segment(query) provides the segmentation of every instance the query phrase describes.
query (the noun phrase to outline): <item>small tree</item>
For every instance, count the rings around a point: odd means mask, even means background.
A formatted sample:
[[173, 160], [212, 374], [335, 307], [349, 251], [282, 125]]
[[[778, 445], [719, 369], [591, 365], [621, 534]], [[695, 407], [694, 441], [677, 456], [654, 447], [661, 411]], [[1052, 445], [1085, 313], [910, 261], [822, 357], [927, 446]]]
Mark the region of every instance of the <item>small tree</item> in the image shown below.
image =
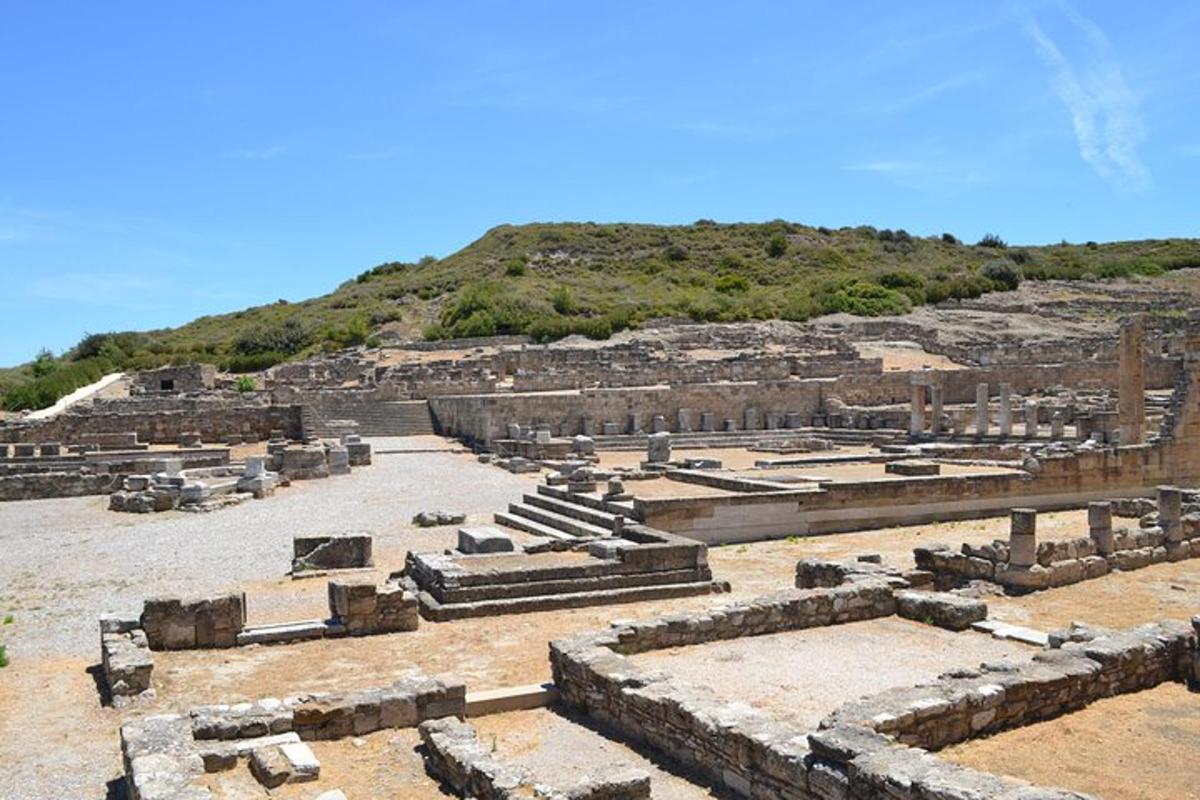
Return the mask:
[[786, 254], [788, 250], [788, 243], [786, 237], [781, 233], [776, 233], [770, 237], [766, 247], [766, 252], [769, 257], [774, 258], [778, 258]]
[[997, 235], [991, 233], [987, 233], [981, 238], [977, 244], [977, 246], [997, 249], [1003, 249], [1007, 247], [1007, 244]]

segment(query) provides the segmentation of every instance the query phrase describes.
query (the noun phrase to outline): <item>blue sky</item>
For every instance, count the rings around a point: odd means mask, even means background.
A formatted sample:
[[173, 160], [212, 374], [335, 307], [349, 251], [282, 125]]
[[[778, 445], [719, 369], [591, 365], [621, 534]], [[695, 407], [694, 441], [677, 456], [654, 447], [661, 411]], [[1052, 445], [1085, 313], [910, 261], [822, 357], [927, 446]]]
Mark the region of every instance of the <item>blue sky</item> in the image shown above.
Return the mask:
[[561, 220], [686, 223], [702, 217], [733, 221], [781, 218], [829, 226], [871, 224], [933, 235], [947, 230], [971, 241], [989, 230], [1021, 244], [1196, 235], [1200, 165], [1200, 4], [1189, 2], [994, 3], [608, 2], [375, 3], [371, 2], [49, 3], [9, 0], [0, 7], [0, 365], [25, 360], [43, 345], [61, 351], [89, 332], [168, 326], [203, 314], [319, 294], [375, 263], [451, 253], [496, 224]]

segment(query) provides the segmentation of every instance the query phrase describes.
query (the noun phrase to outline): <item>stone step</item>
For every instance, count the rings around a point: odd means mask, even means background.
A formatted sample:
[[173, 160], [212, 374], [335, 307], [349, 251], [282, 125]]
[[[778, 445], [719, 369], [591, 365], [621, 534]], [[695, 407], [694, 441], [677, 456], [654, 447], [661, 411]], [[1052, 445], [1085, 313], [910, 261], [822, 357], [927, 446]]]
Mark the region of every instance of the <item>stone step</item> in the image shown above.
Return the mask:
[[496, 713], [535, 709], [552, 705], [558, 700], [558, 688], [552, 683], [547, 683], [488, 690], [479, 690], [466, 693], [464, 714], [468, 717], [478, 717]]
[[493, 516], [494, 521], [499, 525], [535, 535], [558, 540], [566, 540], [575, 541], [579, 538], [555, 528], [538, 523], [530, 519], [505, 512], [496, 512]]
[[571, 535], [583, 537], [602, 537], [611, 535], [611, 528], [605, 528], [576, 519], [566, 515], [523, 503], [510, 503], [508, 509], [511, 514], [527, 518], [546, 526], [552, 527]]
[[430, 621], [444, 621], [466, 618], [615, 604], [728, 592], [728, 584], [710, 581], [701, 582], [562, 594], [455, 604], [440, 604], [425, 592], [420, 592], [421, 616]]
[[993, 638], [1016, 641], [1031, 645], [1044, 647], [1049, 645], [1049, 637], [1046, 633], [1022, 626], [1014, 625], [996, 620], [989, 619], [978, 622], [972, 624], [971, 628], [976, 631], [990, 634]]
[[612, 531], [615, 523], [615, 515], [597, 510], [560, 498], [539, 493], [535, 494], [526, 494], [523, 500], [525, 504], [534, 506], [569, 517]]
[[329, 627], [324, 620], [305, 620], [301, 621], [247, 627], [238, 633], [236, 641], [239, 646], [254, 644], [263, 644], [302, 641], [323, 638], [329, 633]]

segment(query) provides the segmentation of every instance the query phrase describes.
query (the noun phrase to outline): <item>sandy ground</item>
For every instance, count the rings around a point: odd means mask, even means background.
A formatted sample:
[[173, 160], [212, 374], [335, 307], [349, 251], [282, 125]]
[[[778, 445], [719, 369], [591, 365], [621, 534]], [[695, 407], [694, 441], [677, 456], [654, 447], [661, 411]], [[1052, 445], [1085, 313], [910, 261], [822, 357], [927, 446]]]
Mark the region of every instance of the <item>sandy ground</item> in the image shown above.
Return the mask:
[[662, 650], [631, 656], [632, 660], [645, 667], [661, 670], [683, 683], [708, 687], [728, 702], [749, 703], [795, 725], [801, 731], [815, 730], [819, 722], [843, 703], [866, 695], [935, 679], [940, 674], [955, 667], [975, 667], [985, 661], [1029, 659], [1035, 649], [974, 632], [955, 633], [913, 621], [893, 617], [835, 626]]
[[567, 788], [589, 774], [601, 774], [612, 768], [634, 768], [647, 772], [651, 779], [651, 792], [654, 800], [693, 800], [700, 798], [733, 796], [707, 787], [693, 775], [684, 776], [672, 765], [666, 765], [650, 751], [635, 750], [592, 727], [588, 720], [556, 708], [498, 714], [471, 720], [483, 742], [492, 744], [499, 759], [527, 767], [538, 779], [560, 788]]
[[1182, 684], [1164, 684], [1152, 690], [1101, 700], [1082, 710], [1056, 719], [942, 750], [941, 757], [969, 767], [1013, 776], [1040, 784], [1094, 794], [1109, 800], [1197, 800], [1200, 796], [1200, 769], [1195, 758], [1200, 749], [1200, 695], [1188, 691]]
[[382, 731], [344, 741], [321, 741], [308, 743], [321, 766], [321, 774], [317, 781], [285, 785], [268, 791], [253, 776], [245, 759], [234, 769], [206, 776], [204, 784], [212, 790], [217, 800], [253, 800], [271, 798], [279, 800], [310, 800], [325, 791], [340, 789], [352, 800], [442, 800], [458, 797], [428, 775], [418, 748], [422, 743], [416, 729]]

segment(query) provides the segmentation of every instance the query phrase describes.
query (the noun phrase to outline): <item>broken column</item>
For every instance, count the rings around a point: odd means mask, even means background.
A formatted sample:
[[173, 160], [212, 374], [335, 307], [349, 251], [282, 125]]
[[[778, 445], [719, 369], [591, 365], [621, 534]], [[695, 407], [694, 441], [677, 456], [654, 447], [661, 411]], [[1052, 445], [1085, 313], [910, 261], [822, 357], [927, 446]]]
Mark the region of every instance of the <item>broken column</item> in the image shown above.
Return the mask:
[[1144, 444], [1145, 398], [1144, 354], [1145, 315], [1136, 314], [1123, 322], [1120, 329], [1119, 358], [1119, 389], [1118, 408], [1120, 445]]
[[1113, 553], [1115, 549], [1115, 543], [1112, 525], [1112, 507], [1110, 502], [1104, 501], [1097, 501], [1088, 503], [1088, 513], [1089, 535], [1096, 547], [1097, 554], [1101, 556], [1107, 556]]
[[1025, 436], [1029, 439], [1037, 436], [1039, 422], [1038, 424], [1039, 405], [1037, 401], [1032, 399], [1027, 399], [1025, 403], [1024, 420], [1025, 418]]
[[668, 463], [671, 459], [671, 443], [670, 434], [665, 432], [653, 433], [648, 438], [647, 462], [655, 464]]
[[692, 409], [680, 408], [677, 411], [677, 432], [684, 433], [692, 431]]
[[987, 383], [979, 383], [976, 387], [976, 403], [975, 426], [977, 435], [981, 437], [986, 435], [988, 431], [989, 413], [988, 405], [989, 395], [989, 388]]
[[923, 433], [925, 426], [926, 385], [920, 380], [922, 376], [914, 375], [911, 390], [910, 426], [909, 431], [910, 436], [918, 436]]
[[1012, 425], [1011, 392], [1011, 386], [1007, 383], [1000, 383], [999, 388], [999, 411], [998, 415], [999, 435], [1006, 438], [1011, 435]]
[[1013, 508], [1011, 514], [1009, 549], [1009, 567], [1018, 569], [1032, 567], [1037, 561], [1036, 523], [1037, 513], [1035, 509], [1023, 508]]
[[1183, 539], [1182, 516], [1182, 493], [1179, 488], [1170, 486], [1160, 486], [1157, 490], [1157, 501], [1159, 524], [1164, 536], [1164, 545], [1168, 552], [1168, 558], [1173, 561], [1187, 556], [1182, 552]]
[[1057, 409], [1052, 412], [1050, 423], [1051, 426], [1050, 435], [1053, 440], [1060, 440], [1064, 437], [1065, 420], [1063, 410]]

